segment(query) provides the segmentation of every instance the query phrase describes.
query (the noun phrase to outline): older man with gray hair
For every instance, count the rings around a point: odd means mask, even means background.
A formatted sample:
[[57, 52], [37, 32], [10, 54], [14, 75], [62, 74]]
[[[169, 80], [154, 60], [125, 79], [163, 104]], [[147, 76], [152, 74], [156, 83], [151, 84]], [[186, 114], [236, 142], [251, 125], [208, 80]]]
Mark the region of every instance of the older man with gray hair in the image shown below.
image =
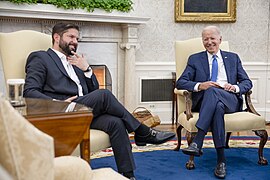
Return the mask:
[[206, 51], [201, 52], [194, 54], [189, 57], [187, 65], [184, 71], [177, 81], [176, 85], [177, 89], [183, 89], [193, 91], [192, 96], [192, 111], [199, 112], [199, 118], [196, 125], [198, 132], [193, 141], [188, 148], [182, 149], [183, 153], [188, 155], [201, 156], [204, 137], [210, 128], [217, 154], [217, 165], [214, 172], [216, 177], [221, 178], [225, 178], [226, 174], [226, 162], [224, 153], [225, 143], [224, 113], [233, 113], [242, 110], [243, 100], [241, 95], [247, 92], [252, 88], [252, 83], [242, 66], [240, 58], [237, 54], [230, 52], [223, 51], [218, 47], [221, 44], [222, 38], [219, 28], [215, 26], [206, 26], [202, 32], [202, 41]]

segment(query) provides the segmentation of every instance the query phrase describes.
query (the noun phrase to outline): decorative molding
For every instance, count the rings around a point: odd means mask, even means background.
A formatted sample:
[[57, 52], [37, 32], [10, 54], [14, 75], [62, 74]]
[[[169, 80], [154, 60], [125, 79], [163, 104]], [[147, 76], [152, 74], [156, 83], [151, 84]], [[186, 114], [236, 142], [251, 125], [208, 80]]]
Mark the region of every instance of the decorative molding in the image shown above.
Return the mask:
[[132, 48], [136, 48], [134, 49], [136, 50], [140, 48], [140, 45], [137, 43], [122, 43], [119, 45], [122, 50], [126, 50], [124, 49], [129, 50]]
[[64, 20], [75, 21], [98, 22], [116, 23], [125, 24], [145, 24], [151, 18], [147, 17], [132, 16], [128, 13], [116, 12], [114, 11], [110, 13], [102, 10], [97, 9], [93, 12], [88, 12], [84, 10], [80, 9], [69, 10], [58, 8], [52, 5], [48, 4], [37, 4], [33, 5], [27, 4], [23, 4], [19, 5], [5, 1], [0, 1], [0, 17], [17, 18], [43, 19]]
[[136, 67], [135, 67], [137, 71], [146, 71], [153, 70], [170, 71], [170, 72], [175, 71], [175, 62], [136, 62]]

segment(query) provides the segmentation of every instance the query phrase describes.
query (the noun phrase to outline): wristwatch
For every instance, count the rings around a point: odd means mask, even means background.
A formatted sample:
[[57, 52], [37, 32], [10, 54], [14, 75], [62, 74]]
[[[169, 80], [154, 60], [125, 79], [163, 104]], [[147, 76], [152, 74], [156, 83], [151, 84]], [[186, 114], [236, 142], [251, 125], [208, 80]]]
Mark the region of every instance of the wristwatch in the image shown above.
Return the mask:
[[89, 64], [88, 68], [83, 72], [88, 72], [92, 70]]

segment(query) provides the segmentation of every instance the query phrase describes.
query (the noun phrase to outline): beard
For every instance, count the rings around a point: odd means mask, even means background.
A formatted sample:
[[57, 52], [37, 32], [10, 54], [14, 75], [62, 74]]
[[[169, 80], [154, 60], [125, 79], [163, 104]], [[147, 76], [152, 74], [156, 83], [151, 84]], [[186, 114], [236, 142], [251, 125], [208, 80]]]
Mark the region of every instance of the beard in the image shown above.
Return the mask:
[[[71, 43], [66, 43], [66, 42], [61, 39], [63, 38], [61, 38], [59, 43], [59, 47], [62, 49], [63, 53], [69, 56], [70, 56], [74, 55], [70, 52], [72, 51], [76, 52], [77, 48], [77, 44]], [[73, 45], [74, 47], [74, 48], [72, 47], [71, 49], [70, 45]]]

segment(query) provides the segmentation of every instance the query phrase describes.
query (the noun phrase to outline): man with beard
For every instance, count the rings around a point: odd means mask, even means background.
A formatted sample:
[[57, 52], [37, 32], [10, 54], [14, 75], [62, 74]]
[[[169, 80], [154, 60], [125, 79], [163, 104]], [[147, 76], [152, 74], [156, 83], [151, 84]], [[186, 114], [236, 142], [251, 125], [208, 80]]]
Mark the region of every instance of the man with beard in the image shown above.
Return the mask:
[[175, 134], [171, 132], [164, 132], [155, 130], [142, 124], [130, 114], [109, 90], [99, 89], [99, 85], [95, 75], [92, 71], [91, 67], [83, 56], [76, 53], [79, 35], [79, 26], [69, 23], [57, 23], [52, 30], [52, 47], [45, 51], [39, 51], [31, 53], [27, 59], [26, 68], [26, 77], [24, 89], [24, 97], [50, 99], [81, 103], [93, 109], [93, 120], [91, 124], [91, 128], [101, 130], [105, 132], [109, 135], [117, 166], [119, 173], [131, 179], [135, 179], [134, 175], [135, 165], [130, 142], [127, 132], [135, 132], [135, 144], [143, 146], [148, 143], [153, 144], [161, 144], [173, 138]]

